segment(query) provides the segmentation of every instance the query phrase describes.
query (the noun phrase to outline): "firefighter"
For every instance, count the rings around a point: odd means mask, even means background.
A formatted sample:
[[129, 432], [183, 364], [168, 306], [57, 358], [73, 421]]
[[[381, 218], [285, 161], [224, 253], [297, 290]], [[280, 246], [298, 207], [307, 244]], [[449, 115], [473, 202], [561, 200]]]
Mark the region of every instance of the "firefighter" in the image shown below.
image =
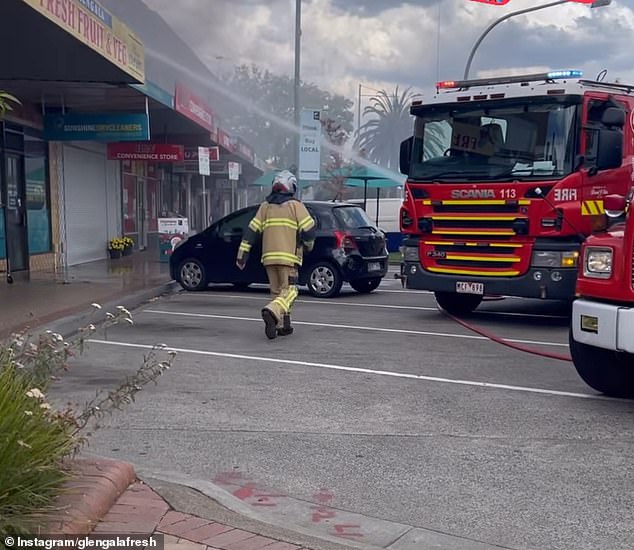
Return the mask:
[[298, 294], [297, 284], [298, 276], [298, 269], [302, 262], [303, 250], [313, 250], [315, 234], [315, 222], [302, 202], [296, 198], [297, 180], [290, 171], [285, 170], [275, 176], [272, 183], [272, 192], [260, 206], [255, 216], [249, 224], [239, 248], [236, 263], [239, 269], [244, 269], [252, 246], [256, 238], [261, 234], [262, 240], [262, 254], [261, 261], [266, 270], [270, 286], [271, 301], [261, 312], [265, 327], [265, 334], [269, 339], [292, 334], [291, 311]]

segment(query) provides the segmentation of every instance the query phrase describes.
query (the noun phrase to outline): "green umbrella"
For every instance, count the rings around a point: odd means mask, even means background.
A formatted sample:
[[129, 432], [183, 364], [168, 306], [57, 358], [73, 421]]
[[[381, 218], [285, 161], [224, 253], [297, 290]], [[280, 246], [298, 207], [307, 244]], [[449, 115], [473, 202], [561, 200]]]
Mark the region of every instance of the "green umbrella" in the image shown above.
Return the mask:
[[380, 190], [382, 188], [390, 188], [404, 185], [405, 177], [386, 169], [381, 168], [375, 165], [370, 166], [362, 165], [357, 165], [350, 167], [343, 167], [330, 172], [330, 177], [342, 177], [346, 178], [345, 185], [353, 187], [364, 187], [364, 210], [367, 206], [367, 192], [368, 188], [373, 188], [377, 189], [377, 209], [376, 216], [378, 225]]

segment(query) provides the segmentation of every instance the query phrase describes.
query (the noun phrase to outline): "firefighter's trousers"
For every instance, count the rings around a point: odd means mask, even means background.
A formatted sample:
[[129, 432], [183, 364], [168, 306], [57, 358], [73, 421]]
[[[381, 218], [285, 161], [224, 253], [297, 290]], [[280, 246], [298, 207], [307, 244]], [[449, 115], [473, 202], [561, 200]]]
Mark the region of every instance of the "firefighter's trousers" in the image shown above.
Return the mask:
[[267, 276], [269, 281], [272, 301], [264, 307], [273, 313], [277, 321], [278, 328], [282, 327], [284, 314], [290, 315], [294, 302], [298, 295], [298, 290], [295, 284], [297, 276], [297, 268], [281, 265], [270, 265], [266, 267]]

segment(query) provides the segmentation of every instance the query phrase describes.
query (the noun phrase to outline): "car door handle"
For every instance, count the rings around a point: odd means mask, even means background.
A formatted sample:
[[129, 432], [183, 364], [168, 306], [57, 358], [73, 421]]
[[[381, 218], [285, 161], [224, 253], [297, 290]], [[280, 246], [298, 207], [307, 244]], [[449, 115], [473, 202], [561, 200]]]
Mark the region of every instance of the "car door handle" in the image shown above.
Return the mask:
[[201, 243], [197, 243], [194, 247], [198, 249], [203, 248], [203, 244]]

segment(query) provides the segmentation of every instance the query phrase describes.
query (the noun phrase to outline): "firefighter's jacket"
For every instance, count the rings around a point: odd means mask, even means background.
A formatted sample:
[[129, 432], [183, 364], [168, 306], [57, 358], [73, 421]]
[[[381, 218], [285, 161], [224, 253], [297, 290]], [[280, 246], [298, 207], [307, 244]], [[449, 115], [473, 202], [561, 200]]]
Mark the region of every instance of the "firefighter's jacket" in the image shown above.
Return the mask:
[[296, 199], [293, 195], [278, 193], [272, 193], [260, 206], [255, 216], [249, 224], [239, 248], [237, 259], [246, 261], [256, 239], [261, 235], [262, 241], [262, 254], [261, 261], [264, 266], [273, 265], [282, 265], [294, 267], [302, 264], [303, 249], [310, 251], [314, 245], [315, 233], [315, 222], [302, 202]]

